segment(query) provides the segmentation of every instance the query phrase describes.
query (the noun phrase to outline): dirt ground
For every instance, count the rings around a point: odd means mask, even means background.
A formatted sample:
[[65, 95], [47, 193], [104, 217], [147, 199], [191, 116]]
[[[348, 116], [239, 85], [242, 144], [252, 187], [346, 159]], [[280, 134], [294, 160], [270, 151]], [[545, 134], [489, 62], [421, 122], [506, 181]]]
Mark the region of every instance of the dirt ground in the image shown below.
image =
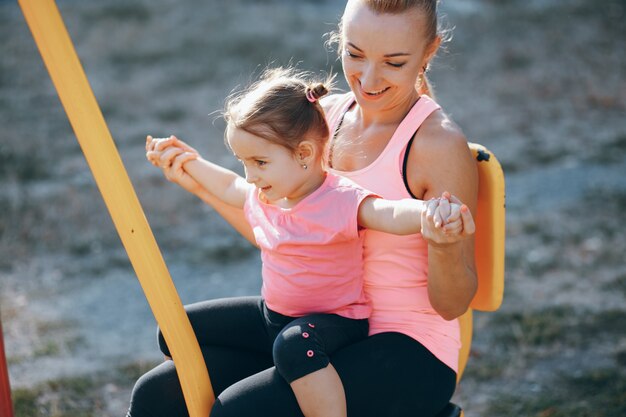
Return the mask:
[[[626, 413], [626, 164], [626, 1], [544, 0], [447, 0], [440, 6], [453, 37], [441, 52], [431, 70], [438, 100], [470, 138], [493, 151], [504, 167], [507, 184], [506, 287], [503, 307], [496, 313], [476, 313], [474, 342], [469, 365], [453, 400], [464, 407], [467, 417], [624, 417]], [[161, 359], [155, 346], [154, 321], [16, 2], [0, 1], [0, 307], [16, 416], [124, 416], [134, 379]], [[269, 63], [297, 63], [302, 70], [341, 72], [334, 54], [323, 47], [323, 34], [333, 29], [341, 13], [343, 1], [237, 0], [219, 3], [196, 0], [110, 0], [105, 2], [61, 0], [57, 1], [95, 93], [184, 303], [210, 298], [258, 293], [260, 283], [258, 255], [208, 208], [164, 180], [144, 159], [143, 145], [145, 134], [164, 135], [175, 133], [221, 164], [237, 167], [222, 145], [223, 124], [216, 115], [228, 93]]]

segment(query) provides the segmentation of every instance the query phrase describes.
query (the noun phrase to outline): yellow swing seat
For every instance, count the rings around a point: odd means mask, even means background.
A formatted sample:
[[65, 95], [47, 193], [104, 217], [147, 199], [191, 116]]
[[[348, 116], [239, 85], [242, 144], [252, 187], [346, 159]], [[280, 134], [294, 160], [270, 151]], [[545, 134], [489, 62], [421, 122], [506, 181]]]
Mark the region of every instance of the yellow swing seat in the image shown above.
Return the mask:
[[[486, 311], [496, 311], [502, 303], [504, 287], [505, 231], [505, 182], [501, 165], [494, 155], [484, 146], [474, 143], [469, 143], [470, 148], [477, 163], [479, 180], [478, 199], [475, 221], [476, 225], [475, 242], [475, 260], [477, 269], [478, 287], [477, 292], [467, 312], [459, 318], [462, 345], [459, 357], [459, 367], [457, 382], [460, 381], [469, 357], [472, 337], [472, 318], [473, 310]], [[449, 403], [447, 407], [439, 413], [436, 417], [463, 417], [463, 411], [457, 404]]]

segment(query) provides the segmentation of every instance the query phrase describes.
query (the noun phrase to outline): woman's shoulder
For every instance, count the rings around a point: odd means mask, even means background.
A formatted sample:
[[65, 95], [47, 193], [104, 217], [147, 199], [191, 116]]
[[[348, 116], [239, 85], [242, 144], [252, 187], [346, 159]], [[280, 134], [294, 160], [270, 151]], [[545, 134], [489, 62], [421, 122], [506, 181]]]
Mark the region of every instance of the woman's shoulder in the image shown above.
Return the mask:
[[428, 157], [434, 153], [444, 152], [449, 153], [456, 150], [466, 152], [468, 148], [467, 138], [460, 127], [442, 110], [437, 110], [432, 113], [422, 124], [416, 134], [412, 147], [412, 151], [418, 148], [418, 152], [411, 152], [412, 155], [424, 154]]
[[443, 111], [439, 110], [434, 112], [426, 119], [418, 131], [412, 144], [407, 163], [407, 178], [412, 194], [426, 197], [439, 195], [444, 191], [448, 191], [472, 205], [475, 198], [475, 191], [477, 186], [476, 167], [465, 135], [458, 125], [452, 121]]

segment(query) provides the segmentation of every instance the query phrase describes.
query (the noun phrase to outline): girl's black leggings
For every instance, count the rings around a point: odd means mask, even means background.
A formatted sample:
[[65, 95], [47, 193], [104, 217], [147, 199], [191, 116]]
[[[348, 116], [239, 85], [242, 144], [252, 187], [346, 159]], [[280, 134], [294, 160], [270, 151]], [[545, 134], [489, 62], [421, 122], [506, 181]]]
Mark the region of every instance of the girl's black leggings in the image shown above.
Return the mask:
[[[200, 346], [219, 346], [270, 353], [278, 372], [290, 383], [302, 377], [326, 367], [330, 361], [330, 355], [341, 348], [365, 338], [368, 333], [368, 319], [352, 319], [333, 314], [313, 314], [298, 318], [283, 315], [269, 309], [261, 298], [233, 298], [208, 301], [187, 306], [186, 310]], [[167, 356], [171, 356], [163, 335], [159, 330], [158, 340], [161, 351]], [[226, 332], [221, 328], [224, 322], [229, 323], [230, 331]], [[220, 324], [218, 329], [215, 325], [215, 319]]]
[[[303, 417], [291, 388], [274, 365], [272, 350], [273, 342], [263, 303], [260, 297], [242, 297], [201, 302], [187, 307], [189, 317], [201, 347], [214, 391], [217, 397], [210, 417]], [[385, 417], [433, 416], [445, 406], [453, 394], [456, 382], [456, 374], [415, 340], [400, 333], [383, 333], [366, 338], [342, 348], [331, 354], [330, 359], [340, 376], [345, 390], [349, 417]], [[128, 417], [157, 417], [188, 416], [184, 400], [173, 361], [166, 361], [141, 377], [134, 386]], [[163, 340], [159, 341], [164, 353], [168, 352]]]

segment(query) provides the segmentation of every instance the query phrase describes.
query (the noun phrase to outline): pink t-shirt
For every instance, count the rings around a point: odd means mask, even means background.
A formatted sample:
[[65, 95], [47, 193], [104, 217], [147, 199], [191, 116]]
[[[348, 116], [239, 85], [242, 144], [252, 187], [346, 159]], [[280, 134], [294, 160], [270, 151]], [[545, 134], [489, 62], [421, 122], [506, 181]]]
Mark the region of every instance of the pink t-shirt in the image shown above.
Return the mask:
[[359, 229], [357, 217], [360, 204], [364, 199], [372, 194], [347, 179], [329, 173], [321, 186], [293, 207], [288, 209], [265, 203], [259, 199], [259, 190], [253, 187], [248, 194], [244, 208], [244, 213], [253, 230], [256, 241], [261, 250], [263, 283], [262, 294], [269, 309], [284, 315], [297, 317], [313, 313], [334, 313], [348, 318], [361, 319], [369, 317], [371, 309], [363, 290], [363, 260], [362, 233]]
[[[449, 367], [457, 372], [460, 343], [458, 320], [446, 321], [431, 306], [428, 295], [428, 245], [420, 235], [398, 236], [366, 229], [364, 240], [364, 287], [373, 309], [369, 321], [370, 335], [385, 332], [397, 332], [405, 334], [417, 340]], [[412, 198], [406, 188], [402, 174], [402, 165], [408, 142], [425, 119], [441, 107], [427, 96], [422, 96], [403, 120], [378, 158], [366, 167], [355, 171], [331, 171], [349, 178], [361, 186], [373, 191], [382, 197], [391, 200]], [[341, 118], [354, 102], [354, 96], [350, 92], [339, 99], [336, 105], [326, 113], [331, 132], [335, 131]]]

